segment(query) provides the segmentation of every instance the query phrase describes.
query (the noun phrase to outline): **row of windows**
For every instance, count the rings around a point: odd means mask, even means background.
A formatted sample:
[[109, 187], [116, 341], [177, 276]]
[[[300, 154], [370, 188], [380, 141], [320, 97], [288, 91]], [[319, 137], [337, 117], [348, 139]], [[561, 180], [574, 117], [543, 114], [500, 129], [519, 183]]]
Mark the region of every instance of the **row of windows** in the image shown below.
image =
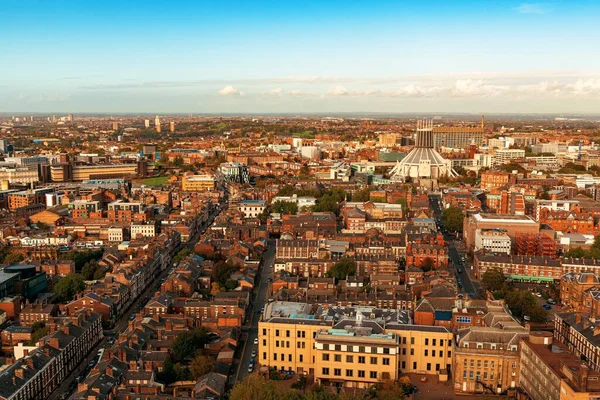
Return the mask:
[[[342, 354], [333, 354], [333, 362], [342, 362]], [[366, 364], [366, 356], [358, 356], [356, 361], [360, 364]], [[326, 353], [322, 353], [322, 361], [330, 361], [331, 359], [330, 354]], [[370, 364], [374, 365], [378, 365], [378, 357], [369, 357]], [[382, 357], [382, 365], [390, 365], [390, 358], [386, 357]], [[346, 355], [346, 362], [350, 363], [354, 363], [354, 356], [350, 355]]]
[[[369, 379], [378, 379], [378, 371], [369, 371]], [[366, 371], [362, 370], [358, 370], [356, 376], [359, 378], [366, 378]], [[333, 376], [342, 376], [342, 370], [338, 368], [333, 368]], [[345, 374], [346, 377], [354, 377], [354, 370], [346, 369]], [[322, 367], [322, 375], [330, 375], [330, 368], [326, 367]], [[381, 375], [382, 380], [390, 379], [390, 374], [387, 372], [382, 372]]]

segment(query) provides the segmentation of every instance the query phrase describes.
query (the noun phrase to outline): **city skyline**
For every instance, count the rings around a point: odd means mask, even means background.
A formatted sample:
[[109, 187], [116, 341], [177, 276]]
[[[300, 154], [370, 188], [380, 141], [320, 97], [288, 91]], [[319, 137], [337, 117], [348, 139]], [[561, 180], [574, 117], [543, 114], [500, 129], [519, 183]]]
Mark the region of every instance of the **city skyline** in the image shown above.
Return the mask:
[[98, 5], [57, 1], [3, 1], [0, 16], [6, 21], [0, 47], [7, 60], [0, 65], [0, 112], [55, 112], [272, 113], [412, 113], [424, 112], [507, 113], [597, 113], [600, 103], [600, 57], [593, 52], [600, 34], [590, 30], [600, 7], [592, 1], [506, 2], [479, 1], [433, 2], [424, 5], [386, 1], [353, 3], [337, 2], [297, 4], [230, 2], [148, 2], [141, 6], [110, 1]]

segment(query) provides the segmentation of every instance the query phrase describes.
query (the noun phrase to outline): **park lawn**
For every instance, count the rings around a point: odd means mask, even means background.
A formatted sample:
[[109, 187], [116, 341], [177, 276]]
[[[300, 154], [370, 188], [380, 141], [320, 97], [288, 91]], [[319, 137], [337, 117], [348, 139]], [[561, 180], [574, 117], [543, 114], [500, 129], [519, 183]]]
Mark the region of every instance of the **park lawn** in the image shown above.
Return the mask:
[[154, 177], [143, 180], [139, 183], [149, 186], [161, 186], [166, 184], [169, 177], [167, 176], [161, 176], [159, 177]]

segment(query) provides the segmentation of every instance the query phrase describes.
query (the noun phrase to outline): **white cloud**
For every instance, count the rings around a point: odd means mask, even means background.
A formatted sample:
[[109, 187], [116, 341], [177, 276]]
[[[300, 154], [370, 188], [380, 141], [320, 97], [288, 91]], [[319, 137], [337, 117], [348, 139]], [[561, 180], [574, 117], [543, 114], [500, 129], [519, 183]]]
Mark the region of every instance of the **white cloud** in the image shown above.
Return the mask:
[[264, 94], [274, 96], [280, 96], [284, 94], [284, 89], [282, 88], [275, 88], [275, 89], [265, 92], [264, 93]]
[[345, 96], [349, 95], [348, 91], [342, 86], [333, 86], [328, 89], [327, 94], [329, 96]]
[[221, 95], [230, 96], [241, 96], [242, 94], [242, 92], [241, 92], [236, 88], [233, 86], [230, 85], [226, 86], [219, 91], [220, 96]]
[[547, 5], [540, 3], [523, 3], [513, 9], [522, 14], [534, 14], [541, 15], [546, 13], [550, 10]]

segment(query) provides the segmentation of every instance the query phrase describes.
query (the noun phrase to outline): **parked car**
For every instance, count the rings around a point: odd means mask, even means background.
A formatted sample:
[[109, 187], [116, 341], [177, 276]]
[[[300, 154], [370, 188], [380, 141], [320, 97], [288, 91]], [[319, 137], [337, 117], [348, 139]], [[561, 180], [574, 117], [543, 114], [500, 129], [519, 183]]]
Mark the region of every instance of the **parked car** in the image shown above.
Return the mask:
[[552, 306], [549, 304], [546, 304], [542, 305], [542, 307], [543, 309], [549, 311], [547, 310], [551, 310]]
[[255, 357], [256, 355], [256, 350], [253, 350], [251, 354], [252, 357]]
[[88, 364], [88, 365], [90, 368], [95, 366], [96, 362], [95, 358], [94, 360], [93, 358]]
[[255, 337], [254, 341], [254, 345], [258, 345], [258, 341], [259, 342], [257, 337], [256, 339]]
[[537, 292], [536, 295], [539, 299], [540, 298], [542, 297], [542, 294], [539, 292]]
[[248, 371], [250, 373], [254, 372], [253, 371], [254, 366], [252, 363], [250, 366], [249, 364]]

